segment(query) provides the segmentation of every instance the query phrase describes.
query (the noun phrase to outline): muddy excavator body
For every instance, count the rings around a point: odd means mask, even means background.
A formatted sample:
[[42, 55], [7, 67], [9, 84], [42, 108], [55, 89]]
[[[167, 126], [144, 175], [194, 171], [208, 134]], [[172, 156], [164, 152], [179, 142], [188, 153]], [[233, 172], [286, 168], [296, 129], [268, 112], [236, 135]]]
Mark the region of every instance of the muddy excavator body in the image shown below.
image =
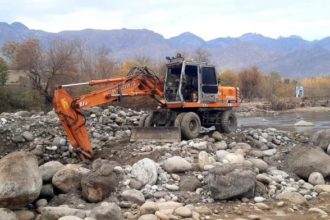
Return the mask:
[[[218, 130], [222, 132], [231, 132], [236, 130], [237, 124], [237, 120], [232, 108], [238, 107], [240, 103], [239, 92], [239, 88], [233, 87], [223, 87], [218, 84], [215, 67], [204, 62], [197, 62], [185, 60], [180, 54], [175, 57], [168, 58], [167, 69], [164, 82], [157, 77], [157, 74], [145, 67], [135, 67], [130, 70], [126, 77], [122, 77], [100, 80], [93, 80], [89, 82], [65, 85], [59, 86], [55, 91], [53, 104], [56, 112], [60, 119], [72, 146], [76, 149], [82, 159], [91, 158], [93, 154], [92, 149], [87, 130], [85, 126], [85, 119], [82, 111], [91, 107], [117, 101], [122, 97], [127, 96], [131, 97], [136, 96], [143, 96], [155, 99], [159, 104], [158, 108], [149, 114], [145, 115], [140, 118], [139, 127], [132, 128], [132, 132], [131, 141], [140, 141], [179, 142], [182, 138], [188, 139], [197, 138], [200, 132], [201, 126], [207, 127], [214, 126]], [[76, 98], [72, 98], [65, 88], [78, 85], [102, 86], [89, 93]]]

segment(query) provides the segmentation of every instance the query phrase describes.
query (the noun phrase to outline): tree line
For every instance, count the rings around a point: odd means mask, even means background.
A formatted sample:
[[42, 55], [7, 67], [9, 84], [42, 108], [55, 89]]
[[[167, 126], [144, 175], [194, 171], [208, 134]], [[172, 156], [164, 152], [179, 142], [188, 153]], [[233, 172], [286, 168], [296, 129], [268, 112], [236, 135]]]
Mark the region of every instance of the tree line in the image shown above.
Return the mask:
[[280, 98], [295, 97], [295, 88], [298, 82], [296, 80], [292, 80], [282, 77], [278, 72], [265, 73], [261, 72], [256, 66], [252, 66], [252, 67], [244, 69], [238, 72], [230, 70], [226, 70], [219, 76], [220, 84], [224, 86], [235, 86], [239, 87], [243, 99], [251, 100], [256, 99], [262, 99], [271, 100]]
[[[0, 57], [0, 111], [7, 111], [11, 109], [51, 108], [51, 104], [54, 90], [57, 85], [75, 82], [87, 81], [93, 79], [100, 79], [126, 75], [132, 66], [147, 66], [163, 77], [166, 70], [165, 63], [156, 63], [146, 56], [138, 56], [134, 59], [119, 63], [110, 59], [111, 50], [104, 48], [90, 48], [83, 43], [78, 41], [67, 41], [60, 39], [56, 39], [44, 46], [38, 39], [31, 39], [23, 41], [6, 43], [2, 49], [3, 58]], [[278, 72], [266, 73], [261, 72], [255, 65], [237, 72], [231, 70], [227, 70], [219, 74], [219, 79], [222, 86], [239, 86], [243, 100], [263, 99], [270, 100], [295, 96], [295, 87], [298, 82], [294, 80], [283, 78]], [[329, 94], [330, 77], [304, 79], [301, 84], [309, 88], [316, 88], [321, 87], [326, 89], [318, 90], [313, 89], [312, 96]], [[22, 72], [29, 85], [26, 87], [26, 80], [22, 80], [22, 84], [15, 87], [5, 86], [9, 76], [8, 69]], [[210, 60], [210, 55], [205, 49], [197, 49], [192, 55], [184, 54], [183, 57], [192, 57], [194, 60], [206, 62]], [[89, 91], [90, 88], [82, 87], [71, 91], [75, 94], [80, 94]]]

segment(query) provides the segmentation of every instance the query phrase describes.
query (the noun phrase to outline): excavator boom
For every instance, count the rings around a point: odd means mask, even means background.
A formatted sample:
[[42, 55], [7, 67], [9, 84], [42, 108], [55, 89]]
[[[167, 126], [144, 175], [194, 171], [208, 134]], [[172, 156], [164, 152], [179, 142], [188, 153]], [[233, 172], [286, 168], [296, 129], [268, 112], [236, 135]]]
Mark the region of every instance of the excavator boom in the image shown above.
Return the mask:
[[[122, 77], [110, 79], [98, 80], [93, 80], [89, 82], [83, 83], [72, 84], [60, 86], [55, 90], [53, 103], [55, 110], [58, 115], [72, 146], [77, 149], [77, 151], [82, 159], [91, 158], [93, 154], [91, 144], [88, 136], [88, 132], [85, 126], [85, 118], [81, 110], [87, 109], [91, 107], [113, 102], [124, 96], [148, 96], [157, 100], [160, 104], [164, 104], [163, 95], [163, 84], [154, 73], [153, 75], [147, 68], [134, 67], [126, 77]], [[70, 94], [66, 91], [66, 87], [76, 86], [79, 85], [89, 85], [91, 86], [100, 85], [104, 86], [91, 92], [73, 99]]]

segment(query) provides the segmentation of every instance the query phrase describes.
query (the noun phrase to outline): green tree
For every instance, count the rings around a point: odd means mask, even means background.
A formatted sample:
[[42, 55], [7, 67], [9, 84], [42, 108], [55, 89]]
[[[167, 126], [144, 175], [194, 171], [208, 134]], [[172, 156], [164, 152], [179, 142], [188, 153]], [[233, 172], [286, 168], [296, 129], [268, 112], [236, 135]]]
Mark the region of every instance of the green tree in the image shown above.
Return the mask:
[[4, 86], [6, 83], [8, 79], [8, 67], [5, 61], [0, 56], [0, 86]]

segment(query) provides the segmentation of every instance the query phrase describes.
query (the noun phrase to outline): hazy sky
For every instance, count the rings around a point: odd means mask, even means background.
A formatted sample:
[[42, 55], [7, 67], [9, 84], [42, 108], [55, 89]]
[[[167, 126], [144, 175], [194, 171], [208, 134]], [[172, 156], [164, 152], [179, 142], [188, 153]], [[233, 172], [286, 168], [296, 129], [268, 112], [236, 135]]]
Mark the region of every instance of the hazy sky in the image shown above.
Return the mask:
[[295, 35], [299, 35], [308, 40], [320, 39], [330, 35], [330, 0], [0, 0], [0, 21], [11, 23], [15, 21], [19, 21], [25, 24], [30, 28], [54, 32], [65, 30], [78, 30], [88, 28], [100, 29], [141, 28], [149, 29], [162, 34], [167, 38], [188, 31], [196, 34], [207, 40], [219, 37], [231, 36], [236, 37], [248, 32], [258, 33], [272, 37]]

